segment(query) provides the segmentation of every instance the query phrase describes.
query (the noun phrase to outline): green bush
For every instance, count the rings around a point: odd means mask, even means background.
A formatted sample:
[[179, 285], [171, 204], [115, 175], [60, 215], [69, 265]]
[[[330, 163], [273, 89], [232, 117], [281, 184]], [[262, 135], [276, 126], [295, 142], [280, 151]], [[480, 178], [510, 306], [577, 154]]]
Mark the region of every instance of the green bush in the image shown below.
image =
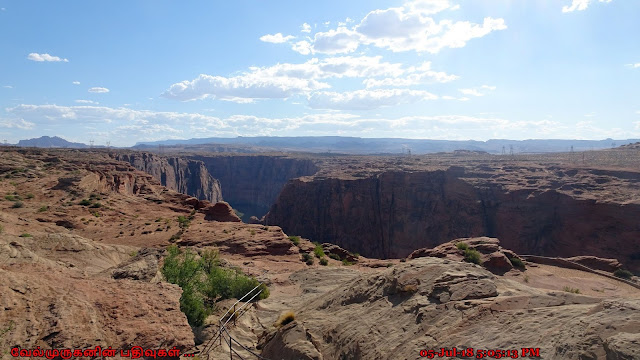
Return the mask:
[[28, 193], [27, 195], [26, 193], [26, 199], [33, 199], [35, 197], [32, 193]]
[[[199, 258], [191, 251], [181, 251], [176, 245], [171, 245], [167, 250], [168, 254], [165, 258], [162, 273], [167, 281], [179, 285], [183, 290], [183, 294], [180, 300], [181, 309], [185, 314], [190, 324], [195, 327], [201, 326], [206, 318], [215, 308], [215, 303], [220, 300], [231, 298], [240, 298], [256, 287], [256, 291], [263, 290], [254, 300], [266, 299], [269, 295], [269, 289], [254, 278], [246, 275], [237, 269], [224, 268], [220, 264], [217, 251], [213, 250], [207, 250], [202, 253]], [[251, 294], [249, 298], [255, 295]]]
[[5, 199], [11, 201], [16, 201], [21, 200], [21, 197], [17, 195], [7, 195], [6, 194]]
[[354, 263], [350, 261], [347, 259], [343, 259], [342, 261], [343, 265], [348, 266], [350, 266], [354, 264]]
[[622, 269], [618, 269], [614, 271], [614, 275], [617, 277], [625, 279], [632, 279], [630, 278], [634, 275], [630, 271]]
[[309, 253], [302, 253], [302, 261], [304, 262], [308, 262], [309, 260], [313, 261], [313, 258], [311, 254]]
[[300, 242], [300, 237], [298, 236], [288, 236], [289, 240], [296, 246], [299, 246]]
[[458, 242], [456, 245], [457, 249], [462, 250], [463, 250], [463, 251], [468, 249], [469, 248], [467, 244], [463, 242]]
[[315, 243], [316, 246], [315, 246], [314, 250], [313, 250], [316, 257], [320, 259], [325, 256], [325, 252], [324, 254], [323, 247], [319, 244]]
[[320, 265], [325, 266], [329, 265], [328, 264], [328, 259], [326, 257], [322, 257], [320, 260]]
[[184, 216], [178, 216], [177, 218], [180, 228], [185, 229], [190, 225], [190, 220]]
[[21, 233], [23, 234], [19, 235], [19, 237], [23, 237], [24, 238], [28, 237], [32, 237], [32, 235], [28, 233]]
[[464, 252], [464, 260], [468, 262], [480, 265], [482, 262], [480, 253], [476, 250], [467, 248]]
[[92, 208], [101, 208], [102, 206], [102, 204], [98, 202], [97, 202], [93, 204], [89, 207]]
[[20, 201], [16, 201], [12, 206], [12, 208], [21, 208], [23, 207], [23, 203]]
[[572, 288], [568, 286], [565, 286], [563, 289], [563, 291], [571, 293], [580, 294], [580, 290], [576, 288]]
[[517, 268], [523, 269], [525, 268], [525, 264], [524, 263], [521, 259], [514, 257], [509, 259], [513, 266]]
[[82, 199], [84, 200], [81, 200], [78, 204], [82, 206], [89, 206], [93, 203], [91, 201], [87, 199]]
[[44, 212], [48, 210], [49, 208], [48, 206], [44, 205], [42, 206], [38, 209], [38, 212]]
[[342, 260], [339, 255], [332, 253], [331, 252], [328, 256], [333, 259], [338, 261], [342, 261]]

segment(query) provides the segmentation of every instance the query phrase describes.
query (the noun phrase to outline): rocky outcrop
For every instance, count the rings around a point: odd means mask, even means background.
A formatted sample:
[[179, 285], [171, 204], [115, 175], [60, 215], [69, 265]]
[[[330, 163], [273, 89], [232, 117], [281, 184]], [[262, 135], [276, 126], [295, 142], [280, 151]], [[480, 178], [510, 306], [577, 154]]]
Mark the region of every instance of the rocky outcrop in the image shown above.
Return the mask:
[[430, 257], [445, 258], [458, 261], [462, 261], [465, 257], [463, 249], [458, 247], [461, 243], [466, 248], [478, 251], [480, 258], [481, 265], [490, 271], [497, 274], [503, 274], [514, 268], [512, 259], [523, 260], [519, 256], [512, 251], [502, 248], [499, 239], [484, 237], [478, 238], [463, 238], [454, 240], [440, 245], [431, 249], [427, 248], [419, 249], [411, 253], [407, 258], [412, 259], [423, 257]]
[[619, 269], [622, 268], [622, 264], [618, 260], [614, 259], [609, 259], [592, 256], [577, 256], [565, 259], [585, 266], [586, 266], [592, 269], [605, 271], [610, 272], [614, 272]]
[[546, 359], [619, 359], [633, 358], [637, 352], [638, 330], [640, 326], [640, 300], [604, 299], [569, 293], [537, 289], [496, 276], [474, 264], [429, 257], [410, 260], [381, 272], [360, 275], [339, 285], [328, 292], [321, 293], [295, 310], [296, 322], [283, 327], [275, 333], [268, 332], [263, 337], [269, 340], [263, 347], [264, 351], [281, 350], [297, 354], [308, 354], [316, 350], [315, 358], [332, 359], [418, 359], [421, 350], [438, 350], [442, 348], [473, 349], [475, 358], [479, 349], [514, 349], [521, 355], [521, 348], [539, 348], [540, 356]]
[[282, 189], [289, 180], [303, 176], [313, 175], [318, 169], [312, 160], [291, 158], [280, 156], [234, 156], [190, 156], [189, 160], [201, 161], [212, 176], [219, 180], [224, 199], [237, 209], [244, 214], [243, 218], [247, 223], [251, 216], [261, 217], [266, 214], [271, 206], [276, 200]]
[[596, 170], [586, 172], [557, 170], [541, 183], [539, 172], [550, 174], [550, 170], [532, 169], [530, 174], [521, 169], [473, 173], [457, 166], [447, 170], [404, 172], [384, 172], [364, 178], [343, 179], [334, 177], [293, 180], [287, 184], [265, 218], [267, 224], [278, 224], [287, 233], [303, 236], [317, 242], [331, 242], [368, 257], [383, 258], [405, 257], [416, 249], [433, 247], [456, 238], [486, 236], [499, 238], [503, 246], [518, 253], [567, 257], [585, 255], [617, 259], [632, 270], [640, 270], [640, 239], [637, 235], [638, 230], [637, 219], [640, 214], [640, 204], [628, 202], [628, 197], [620, 196], [622, 187], [610, 186], [601, 191], [599, 197], [589, 197], [582, 189], [598, 189], [607, 183], [624, 182], [631, 192], [633, 184], [640, 179], [640, 173]]
[[195, 197], [202, 200], [208, 200], [212, 202], [217, 202], [223, 200], [219, 181], [211, 176], [204, 165], [201, 161], [189, 159], [184, 157], [165, 157], [149, 153], [144, 153], [117, 153], [113, 155], [116, 160], [127, 162], [134, 166], [137, 169], [145, 172], [151, 175], [163, 185], [172, 190]]
[[205, 220], [211, 221], [226, 222], [241, 222], [241, 220], [235, 213], [229, 204], [225, 202], [220, 202], [206, 207], [201, 210], [205, 215]]

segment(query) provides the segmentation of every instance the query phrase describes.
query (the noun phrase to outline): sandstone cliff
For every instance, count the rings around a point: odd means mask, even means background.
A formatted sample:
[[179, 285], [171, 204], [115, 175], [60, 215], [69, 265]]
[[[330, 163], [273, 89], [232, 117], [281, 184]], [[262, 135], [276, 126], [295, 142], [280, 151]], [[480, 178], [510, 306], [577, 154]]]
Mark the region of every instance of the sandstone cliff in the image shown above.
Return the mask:
[[276, 200], [285, 184], [291, 179], [314, 174], [318, 169], [312, 160], [289, 158], [281, 156], [190, 156], [189, 160], [201, 161], [212, 176], [219, 180], [224, 198], [234, 208], [244, 213], [243, 220], [248, 221], [251, 216], [261, 217], [266, 214], [271, 206]]
[[165, 157], [149, 153], [118, 153], [113, 156], [118, 160], [128, 162], [137, 169], [145, 172], [151, 175], [169, 189], [196, 197], [199, 199], [208, 200], [215, 203], [223, 200], [222, 196], [222, 192], [219, 181], [211, 176], [202, 162], [182, 157]]
[[447, 170], [404, 172], [382, 172], [365, 178], [355, 179], [326, 178], [296, 179], [288, 183], [266, 217], [266, 224], [278, 224], [286, 233], [304, 236], [314, 241], [334, 243], [369, 257], [390, 258], [406, 256], [416, 249], [436, 246], [456, 238], [486, 236], [500, 238], [503, 246], [519, 253], [567, 257], [582, 255], [591, 255], [617, 259], [632, 269], [640, 269], [640, 239], [637, 235], [639, 230], [637, 219], [640, 215], [640, 203], [627, 194], [637, 192], [637, 184], [640, 174], [632, 172], [609, 172], [598, 170], [565, 171], [533, 168], [498, 172], [493, 169], [483, 172], [473, 172], [455, 166]]

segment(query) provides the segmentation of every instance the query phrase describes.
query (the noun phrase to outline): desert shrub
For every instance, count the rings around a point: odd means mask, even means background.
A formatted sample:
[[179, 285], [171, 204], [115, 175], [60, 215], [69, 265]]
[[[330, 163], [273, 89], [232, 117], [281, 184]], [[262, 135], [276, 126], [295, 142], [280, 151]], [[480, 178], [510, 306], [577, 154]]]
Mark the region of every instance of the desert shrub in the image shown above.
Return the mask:
[[169, 238], [169, 242], [173, 243], [179, 240], [181, 237], [183, 233], [182, 230], [176, 233]]
[[323, 248], [320, 244], [316, 243], [313, 244], [315, 244], [314, 253], [316, 257], [320, 259], [325, 256], [325, 254]]
[[467, 248], [464, 252], [464, 260], [468, 262], [480, 265], [482, 262], [480, 253], [476, 250]]
[[23, 203], [20, 201], [16, 201], [12, 206], [12, 208], [21, 208], [23, 207]]
[[300, 237], [298, 236], [288, 236], [289, 240], [296, 246], [298, 246], [300, 243]]
[[563, 289], [563, 291], [571, 293], [580, 294], [580, 290], [576, 288], [572, 288], [568, 286], [565, 286]]
[[614, 275], [617, 277], [625, 279], [632, 279], [630, 278], [634, 275], [630, 271], [622, 269], [618, 269], [614, 271]]
[[302, 256], [302, 261], [305, 262], [309, 263], [311, 261], [312, 264], [313, 262], [313, 256], [309, 253], [303, 253]]
[[38, 209], [38, 212], [44, 212], [48, 210], [49, 208], [48, 206], [44, 205], [42, 206]]
[[341, 261], [342, 260], [339, 255], [332, 253], [331, 252], [328, 256], [333, 259], [339, 261]]
[[524, 263], [521, 259], [514, 257], [509, 259], [513, 266], [517, 268], [523, 269], [525, 268], [525, 264]]
[[190, 220], [184, 216], [183, 217], [182, 215], [177, 217], [177, 220], [179, 224], [180, 228], [184, 229], [188, 227], [190, 224]]
[[343, 259], [342, 261], [343, 265], [348, 266], [350, 266], [354, 264], [354, 263], [350, 261], [347, 259]]
[[26, 193], [26, 199], [33, 199], [35, 197], [32, 193], [28, 193], [27, 195]]
[[98, 202], [97, 202], [93, 204], [89, 207], [92, 208], [101, 208], [102, 206], [102, 204]]
[[183, 290], [183, 294], [180, 300], [181, 309], [185, 314], [190, 324], [195, 327], [201, 326], [206, 318], [215, 308], [215, 303], [220, 300], [231, 298], [240, 298], [253, 289], [263, 290], [254, 300], [266, 299], [269, 295], [269, 291], [266, 285], [262, 284], [254, 278], [246, 275], [238, 269], [231, 269], [222, 267], [218, 258], [218, 252], [214, 250], [204, 250], [199, 258], [191, 251], [181, 251], [176, 245], [171, 245], [167, 250], [168, 254], [165, 258], [162, 273], [167, 281], [179, 285]]
[[0, 226], [0, 234], [3, 233], [4, 229], [4, 228], [1, 224]]
[[253, 237], [256, 233], [255, 230], [251, 229], [250, 232], [250, 233]]
[[87, 199], [82, 199], [84, 200], [81, 200], [78, 204], [82, 206], [89, 206], [93, 203], [91, 201]]
[[5, 198], [6, 200], [13, 201], [17, 201], [21, 200], [20, 196], [16, 195], [13, 195], [9, 194], [11, 195], [6, 195]]
[[463, 242], [458, 242], [456, 245], [457, 249], [462, 250], [463, 250], [463, 251], [468, 249], [469, 248], [467, 244]]
[[295, 314], [291, 311], [286, 311], [281, 314], [277, 320], [274, 325], [277, 329], [285, 325], [294, 321], [295, 319]]
[[19, 235], [19, 237], [23, 237], [24, 238], [28, 237], [32, 237], [32, 235], [28, 233], [21, 233], [23, 234]]
[[326, 257], [322, 257], [320, 260], [320, 265], [325, 266], [329, 265], [328, 264], [328, 259]]

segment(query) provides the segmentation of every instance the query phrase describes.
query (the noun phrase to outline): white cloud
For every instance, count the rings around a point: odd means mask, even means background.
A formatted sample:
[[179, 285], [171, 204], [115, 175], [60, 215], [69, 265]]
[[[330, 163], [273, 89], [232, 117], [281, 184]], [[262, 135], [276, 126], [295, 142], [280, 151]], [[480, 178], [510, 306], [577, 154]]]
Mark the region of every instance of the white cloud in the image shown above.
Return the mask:
[[271, 35], [272, 34], [267, 34], [261, 37], [260, 38], [261, 41], [266, 42], [279, 44], [277, 43], [284, 43], [289, 41], [290, 40], [295, 38], [295, 36], [289, 35], [285, 36], [284, 37], [282, 33], [278, 33]]
[[328, 84], [309, 79], [295, 78], [284, 76], [267, 76], [260, 72], [252, 72], [233, 77], [214, 76], [202, 74], [192, 81], [184, 81], [171, 85], [161, 96], [184, 101], [210, 98], [247, 103], [247, 99], [266, 99], [287, 98], [295, 94], [307, 92], [330, 87]]
[[108, 88], [100, 87], [93, 87], [89, 89], [88, 88], [88, 92], [93, 93], [108, 93], [110, 90]]
[[458, 79], [459, 77], [455, 75], [451, 75], [441, 72], [431, 70], [431, 62], [426, 62], [418, 67], [412, 67], [407, 70], [408, 75], [405, 77], [398, 77], [379, 79], [369, 78], [364, 80], [363, 83], [367, 88], [388, 86], [401, 87], [405, 87], [417, 85], [430, 82], [443, 83], [449, 82]]
[[[563, 6], [562, 8], [562, 12], [564, 13], [576, 11], [582, 11], [587, 9], [589, 5], [593, 0], [572, 0], [572, 2], [570, 6]], [[609, 3], [613, 0], [598, 0], [598, 2]]]
[[208, 98], [243, 103], [249, 103], [256, 99], [281, 99], [288, 98], [296, 94], [308, 94], [314, 91], [330, 88], [330, 85], [321, 80], [333, 78], [367, 78], [364, 82], [368, 88], [386, 86], [402, 87], [431, 82], [447, 82], [457, 79], [457, 76], [431, 70], [429, 61], [419, 66], [406, 68], [400, 63], [382, 62], [382, 56], [339, 56], [320, 59], [314, 58], [299, 64], [286, 63], [278, 64], [268, 67], [250, 67], [249, 71], [233, 77], [213, 76], [203, 74], [191, 81], [185, 81], [171, 85], [163, 94], [164, 97], [185, 101]]
[[328, 54], [341, 54], [355, 52], [361, 45], [369, 45], [397, 52], [411, 51], [437, 53], [444, 48], [457, 48], [464, 47], [469, 40], [485, 36], [494, 31], [507, 29], [504, 19], [487, 17], [479, 24], [463, 21], [442, 20], [437, 22], [429, 16], [447, 9], [456, 9], [448, 0], [415, 0], [406, 2], [402, 7], [374, 10], [370, 12], [361, 20], [359, 24], [351, 28], [346, 27], [346, 22], [340, 22], [337, 28], [317, 33], [307, 41], [302, 41], [295, 44], [292, 49], [304, 55], [319, 53]]
[[[465, 95], [475, 96], [478, 97], [486, 95], [486, 91], [492, 91], [496, 89], [496, 87], [494, 86], [483, 85], [478, 88], [471, 88], [459, 89], [460, 92]], [[487, 90], [485, 91], [483, 93], [483, 90]]]
[[13, 86], [9, 85], [4, 85], [3, 88], [12, 89], [13, 89]]
[[78, 81], [73, 81], [72, 84], [76, 85], [80, 85], [80, 82]]
[[0, 118], [0, 127], [5, 128], [15, 128], [25, 130], [33, 129], [35, 126], [35, 124], [24, 120], [22, 119], [6, 119]]
[[76, 103], [85, 104], [98, 104], [100, 103], [91, 100], [87, 100], [79, 99], [80, 100], [75, 100]]
[[324, 91], [313, 93], [309, 98], [309, 107], [316, 109], [355, 110], [368, 110], [383, 107], [416, 102], [422, 100], [433, 100], [438, 98], [437, 96], [428, 92], [419, 90], [397, 89], [378, 89], [374, 90], [359, 90], [351, 92], [338, 93], [336, 92], [324, 92]]
[[50, 55], [47, 53], [42, 54], [36, 53], [30, 53], [27, 58], [27, 59], [38, 62], [69, 62], [68, 59]]
[[640, 68], [640, 63], [634, 63], [630, 64], [627, 64], [628, 67], [636, 69], [634, 68]]
[[311, 31], [311, 26], [307, 23], [303, 23], [301, 26], [301, 32], [308, 33], [312, 32]]

